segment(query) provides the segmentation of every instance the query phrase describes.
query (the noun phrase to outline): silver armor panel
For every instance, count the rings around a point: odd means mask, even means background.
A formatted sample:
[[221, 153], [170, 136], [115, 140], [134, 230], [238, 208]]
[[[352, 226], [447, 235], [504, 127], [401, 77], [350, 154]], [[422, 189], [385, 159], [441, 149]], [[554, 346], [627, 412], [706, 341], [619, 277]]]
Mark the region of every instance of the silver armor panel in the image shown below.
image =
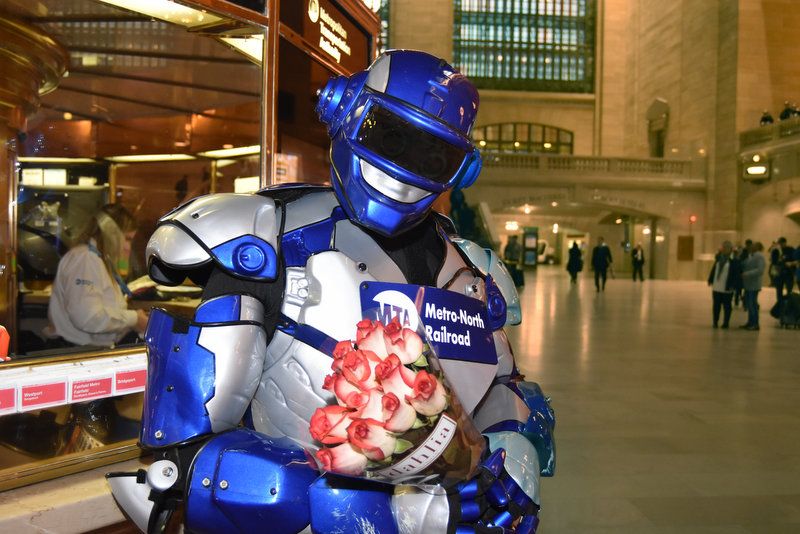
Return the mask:
[[266, 334], [261, 326], [251, 325], [235, 325], [204, 327], [201, 331], [197, 344], [214, 354], [215, 376], [214, 396], [205, 404], [211, 423], [212, 431], [216, 433], [236, 427], [241, 420], [258, 386], [265, 359], [266, 349]]
[[526, 422], [530, 414], [530, 410], [523, 400], [518, 397], [515, 393], [503, 384], [499, 384], [492, 387], [486, 399], [473, 417], [474, 422], [478, 430], [482, 432], [493, 425], [504, 421], [511, 420]]
[[[256, 430], [274, 437], [287, 437], [304, 446], [314, 446], [309, 433], [309, 421], [315, 410], [334, 401], [332, 394], [322, 389], [325, 376], [331, 373], [332, 358], [278, 330], [267, 351], [267, 361], [253, 405], [253, 421]], [[375, 280], [366, 272], [360, 271], [356, 262], [336, 250], [313, 255], [306, 264], [305, 277], [298, 279], [299, 270], [294, 268], [292, 277], [297, 280], [305, 280], [306, 297], [300, 306], [296, 306], [298, 322], [312, 326], [337, 340], [353, 339], [355, 332], [355, 324], [361, 320], [359, 290], [361, 282]]]
[[509, 376], [513, 374], [515, 366], [514, 358], [510, 343], [503, 329], [500, 329], [493, 332], [493, 336], [495, 348], [498, 357], [497, 376]]
[[329, 191], [322, 191], [308, 194], [292, 202], [291, 203], [291, 209], [287, 211], [284, 226], [284, 232], [288, 232], [293, 230], [319, 222], [328, 218], [334, 209], [339, 205], [338, 201], [333, 193]]
[[158, 258], [167, 265], [188, 267], [203, 264], [211, 259], [210, 254], [182, 229], [171, 225], [165, 225], [157, 228], [148, 242], [146, 250], [146, 258]]
[[397, 486], [392, 499], [392, 508], [400, 534], [422, 534], [447, 532], [447, 525], [449, 517], [449, 503], [444, 489], [440, 486], [428, 486], [421, 488], [406, 486]]
[[[190, 267], [206, 261], [210, 257], [204, 249], [212, 249], [222, 244], [245, 235], [254, 235], [278, 250], [278, 235], [280, 228], [280, 213], [272, 199], [258, 195], [244, 194], [221, 193], [201, 197], [159, 219], [158, 228], [148, 243], [146, 254], [148, 261], [154, 257], [172, 267]], [[176, 229], [172, 230], [162, 229], [170, 226]]]
[[491, 275], [506, 302], [507, 310], [507, 324], [516, 325], [520, 324], [522, 319], [519, 294], [512, 278], [502, 261], [493, 250], [484, 248], [474, 242], [460, 238], [454, 238], [452, 242], [461, 249], [480, 272], [485, 275]]
[[301, 446], [308, 447], [315, 447], [309, 432], [309, 422], [315, 410], [334, 401], [333, 395], [322, 389], [325, 376], [331, 373], [331, 358], [282, 332], [277, 330], [267, 352], [267, 361], [252, 404], [253, 423], [255, 430], [275, 438], [288, 437]]

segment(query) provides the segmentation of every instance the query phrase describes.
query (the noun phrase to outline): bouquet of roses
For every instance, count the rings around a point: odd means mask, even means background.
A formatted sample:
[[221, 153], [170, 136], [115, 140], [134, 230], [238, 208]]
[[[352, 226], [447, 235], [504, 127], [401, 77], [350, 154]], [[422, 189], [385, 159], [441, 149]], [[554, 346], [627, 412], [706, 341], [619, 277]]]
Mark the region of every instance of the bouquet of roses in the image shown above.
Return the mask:
[[321, 446], [314, 454], [320, 469], [345, 475], [360, 476], [396, 483], [443, 483], [448, 480], [464, 480], [474, 473], [485, 442], [463, 409], [446, 380], [434, 352], [416, 331], [401, 326], [397, 318], [385, 326], [382, 322], [366, 319], [358, 322], [355, 341], [340, 341], [333, 352], [332, 373], [325, 378], [324, 388], [333, 394], [336, 403], [317, 409], [310, 420], [310, 434]]

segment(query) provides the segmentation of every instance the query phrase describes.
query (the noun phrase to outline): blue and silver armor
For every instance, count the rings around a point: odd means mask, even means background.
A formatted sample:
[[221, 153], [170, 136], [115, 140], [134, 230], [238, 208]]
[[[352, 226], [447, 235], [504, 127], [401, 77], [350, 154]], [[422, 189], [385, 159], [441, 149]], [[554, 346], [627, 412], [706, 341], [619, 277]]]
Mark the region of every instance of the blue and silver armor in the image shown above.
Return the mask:
[[[539, 474], [553, 474], [552, 410], [536, 385], [521, 381], [503, 325], [520, 323], [519, 299], [513, 283], [494, 254], [446, 234], [438, 216], [429, 212], [430, 204], [444, 191], [473, 182], [480, 169], [480, 156], [467, 137], [477, 110], [477, 93], [467, 79], [441, 60], [420, 52], [390, 51], [363, 73], [332, 80], [320, 94], [319, 114], [332, 135], [332, 188], [313, 186], [272, 187], [251, 195], [220, 194], [197, 198], [163, 217], [146, 250], [153, 279], [175, 285], [188, 276], [207, 287], [192, 322], [154, 311], [147, 332], [149, 371], [141, 443], [162, 457], [145, 475], [109, 477], [115, 496], [143, 530], [154, 530], [164, 518], [163, 509], [183, 499], [187, 527], [194, 532], [257, 532], [268, 523], [270, 532], [400, 532], [404, 533], [501, 531], [534, 532], [538, 522]], [[441, 288], [486, 307], [493, 350], [472, 359], [443, 358], [440, 363], [463, 405], [487, 438], [490, 452], [478, 477], [453, 488], [386, 485], [319, 474], [308, 464], [302, 449], [317, 446], [308, 430], [313, 411], [335, 401], [322, 385], [330, 371], [333, 343], [352, 337], [354, 325], [362, 318], [362, 290], [371, 283], [390, 283]], [[423, 161], [422, 145], [432, 160]], [[402, 311], [396, 302], [386, 310]]]

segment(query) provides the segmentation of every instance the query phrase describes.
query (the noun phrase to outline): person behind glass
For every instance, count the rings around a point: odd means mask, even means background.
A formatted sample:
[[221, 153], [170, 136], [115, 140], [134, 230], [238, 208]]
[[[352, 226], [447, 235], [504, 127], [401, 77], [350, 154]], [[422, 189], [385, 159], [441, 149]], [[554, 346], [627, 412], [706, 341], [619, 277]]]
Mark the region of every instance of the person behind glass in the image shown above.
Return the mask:
[[753, 243], [748, 240], [749, 253], [742, 262], [742, 275], [744, 294], [744, 306], [748, 313], [748, 319], [746, 324], [739, 327], [748, 330], [759, 330], [759, 315], [758, 294], [761, 290], [763, 277], [766, 267], [766, 260], [763, 254], [763, 244], [759, 242]]
[[741, 286], [742, 274], [740, 261], [733, 251], [733, 244], [729, 241], [724, 241], [714, 263], [708, 278], [708, 285], [712, 287], [712, 301], [713, 327], [718, 328], [720, 308], [724, 311], [722, 326], [723, 330], [728, 328], [732, 309], [732, 300], [734, 292]]
[[598, 237], [598, 243], [593, 249], [591, 261], [594, 272], [595, 284], [597, 292], [604, 291], [607, 278], [607, 271], [613, 262], [611, 253], [609, 248], [605, 242], [603, 237]]
[[104, 206], [93, 216], [86, 229], [73, 239], [74, 244], [59, 262], [48, 309], [49, 325], [46, 332], [50, 337], [58, 336], [71, 345], [108, 347], [121, 342], [132, 342], [145, 330], [148, 317], [143, 310], [128, 310], [126, 296], [130, 293], [121, 276], [126, 274], [131, 242], [136, 232], [135, 218], [122, 206], [115, 204]]
[[568, 260], [566, 269], [570, 275], [570, 280], [572, 284], [577, 284], [577, 276], [578, 272], [582, 271], [583, 267], [582, 253], [577, 242], [574, 241], [571, 247], [568, 251]]
[[778, 303], [782, 302], [786, 296], [792, 292], [794, 284], [794, 275], [791, 263], [794, 259], [795, 250], [788, 245], [785, 237], [780, 237], [775, 245], [770, 248], [770, 276], [772, 283], [776, 290], [776, 298]]
[[769, 125], [774, 123], [774, 120], [771, 114], [768, 110], [764, 110], [760, 120], [760, 126], [764, 126]]
[[638, 243], [631, 253], [632, 258], [633, 276], [633, 281], [637, 281], [637, 274], [640, 281], [644, 282], [643, 273], [643, 266], [645, 262], [644, 254], [643, 249], [641, 243]]

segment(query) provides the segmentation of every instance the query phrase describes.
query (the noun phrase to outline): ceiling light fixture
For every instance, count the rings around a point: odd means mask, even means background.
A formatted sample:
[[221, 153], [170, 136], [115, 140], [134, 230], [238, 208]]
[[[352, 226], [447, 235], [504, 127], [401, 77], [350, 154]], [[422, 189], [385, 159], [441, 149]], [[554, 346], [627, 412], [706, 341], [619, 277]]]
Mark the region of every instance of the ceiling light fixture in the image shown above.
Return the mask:
[[188, 154], [136, 154], [132, 155], [124, 155], [105, 157], [106, 160], [116, 163], [133, 163], [156, 162], [181, 161], [192, 160], [196, 159], [195, 156]]
[[246, 146], [220, 149], [201, 152], [197, 155], [210, 158], [232, 158], [245, 156], [258, 155], [261, 149], [260, 145], [252, 145], [250, 146]]
[[21, 163], [54, 163], [58, 164], [77, 163], [97, 163], [97, 160], [89, 158], [52, 157], [24, 156], [16, 159]]
[[263, 50], [264, 42], [263, 33], [242, 37], [221, 37], [220, 40], [224, 42], [239, 52], [243, 54], [249, 59], [260, 66], [263, 60]]
[[217, 23], [223, 19], [216, 15], [167, 0], [100, 0], [101, 2], [133, 12], [139, 13], [165, 21], [183, 26], [190, 29]]

